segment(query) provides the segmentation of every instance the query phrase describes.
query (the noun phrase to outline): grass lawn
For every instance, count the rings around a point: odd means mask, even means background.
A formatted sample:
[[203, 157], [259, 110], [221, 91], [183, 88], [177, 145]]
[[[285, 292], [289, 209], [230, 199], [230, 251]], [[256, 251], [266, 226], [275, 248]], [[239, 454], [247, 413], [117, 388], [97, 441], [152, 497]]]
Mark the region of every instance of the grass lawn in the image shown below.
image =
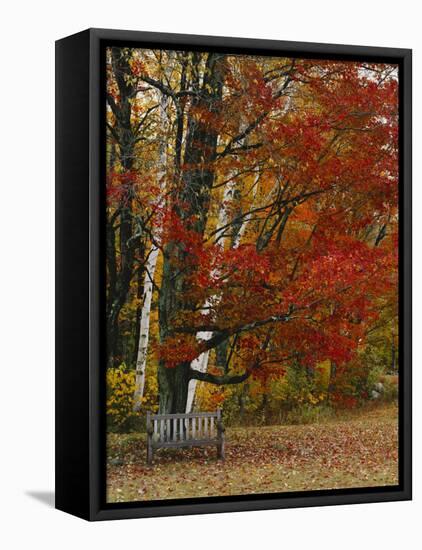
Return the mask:
[[162, 449], [155, 453], [153, 467], [146, 466], [146, 443], [145, 434], [108, 434], [108, 502], [119, 502], [214, 496], [220, 496], [322, 489], [396, 485], [398, 481], [398, 413], [395, 404], [367, 410], [351, 412], [320, 424], [298, 425], [281, 425], [264, 427], [230, 428], [226, 429], [226, 461], [216, 460], [216, 451], [215, 447], [188, 449]]

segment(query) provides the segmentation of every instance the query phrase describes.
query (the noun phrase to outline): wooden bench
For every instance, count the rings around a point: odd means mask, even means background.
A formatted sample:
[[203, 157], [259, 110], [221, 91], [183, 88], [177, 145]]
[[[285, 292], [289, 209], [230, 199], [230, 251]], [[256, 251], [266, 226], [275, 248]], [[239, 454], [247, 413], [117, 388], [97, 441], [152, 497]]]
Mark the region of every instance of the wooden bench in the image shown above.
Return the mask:
[[152, 414], [147, 411], [147, 464], [151, 464], [153, 459], [153, 454], [156, 449], [163, 448], [176, 448], [202, 446], [210, 446], [215, 445], [217, 448], [217, 457], [224, 460], [225, 456], [225, 450], [224, 427], [222, 422], [221, 409], [214, 412], [202, 412], [185, 414], [181, 413], [177, 414]]

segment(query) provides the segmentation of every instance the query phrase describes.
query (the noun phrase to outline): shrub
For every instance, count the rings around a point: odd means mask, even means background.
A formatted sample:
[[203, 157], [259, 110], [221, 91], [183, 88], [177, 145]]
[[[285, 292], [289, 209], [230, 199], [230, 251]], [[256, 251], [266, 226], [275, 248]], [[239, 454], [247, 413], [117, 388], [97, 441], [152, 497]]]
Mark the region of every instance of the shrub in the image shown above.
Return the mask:
[[333, 409], [326, 404], [316, 405], [307, 403], [296, 406], [286, 413], [284, 420], [287, 424], [307, 424], [318, 423], [332, 417], [334, 413]]
[[135, 370], [128, 368], [123, 362], [119, 367], [107, 369], [107, 379], [106, 408], [108, 429], [111, 431], [126, 432], [144, 430], [146, 422], [145, 421], [146, 411], [157, 412], [158, 408], [158, 385], [156, 373], [156, 369], [153, 364], [148, 365], [144, 395], [141, 402], [142, 406], [140, 412], [133, 412], [133, 397], [135, 386]]
[[377, 378], [378, 366], [373, 372], [373, 367], [364, 362], [361, 357], [357, 356], [352, 361], [337, 368], [336, 373], [332, 381], [332, 385], [330, 389], [330, 403], [336, 408], [354, 408], [363, 404], [369, 397], [373, 382]]
[[299, 364], [293, 364], [287, 368], [284, 379], [284, 383], [281, 389], [281, 394], [284, 410], [291, 410], [299, 407], [303, 405], [315, 406], [320, 404], [326, 400], [327, 394], [324, 386], [323, 379], [320, 375], [318, 368], [310, 370]]
[[106, 403], [107, 421], [110, 428], [115, 430], [122, 431], [129, 426], [130, 420], [138, 416], [133, 410], [133, 396], [135, 385], [135, 371], [127, 368], [125, 364], [121, 364], [118, 368], [109, 368], [107, 371], [107, 399]]
[[383, 384], [384, 388], [382, 396], [383, 401], [389, 402], [394, 401], [398, 399], [399, 389], [398, 375], [386, 375], [381, 378], [382, 385]]

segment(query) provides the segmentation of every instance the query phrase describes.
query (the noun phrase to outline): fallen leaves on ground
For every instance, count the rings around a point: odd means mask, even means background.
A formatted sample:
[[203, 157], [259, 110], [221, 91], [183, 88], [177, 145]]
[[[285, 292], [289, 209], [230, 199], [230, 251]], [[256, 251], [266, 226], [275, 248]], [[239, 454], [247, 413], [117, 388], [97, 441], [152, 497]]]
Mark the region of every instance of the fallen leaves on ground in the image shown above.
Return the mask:
[[321, 424], [291, 426], [283, 425], [263, 427], [231, 428], [226, 429], [226, 461], [217, 460], [215, 447], [178, 449], [161, 449], [154, 454], [154, 463], [150, 468], [146, 464], [146, 445], [145, 434], [108, 434], [108, 502], [119, 502], [249, 494], [394, 485], [398, 484], [398, 415], [396, 406], [388, 406], [351, 415]]

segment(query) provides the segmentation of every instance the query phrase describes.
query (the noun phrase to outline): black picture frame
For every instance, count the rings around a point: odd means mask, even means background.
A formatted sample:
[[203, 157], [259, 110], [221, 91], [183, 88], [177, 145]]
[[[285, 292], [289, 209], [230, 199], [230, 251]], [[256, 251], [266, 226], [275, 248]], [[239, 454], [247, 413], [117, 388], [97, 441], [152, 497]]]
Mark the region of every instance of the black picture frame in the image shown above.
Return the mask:
[[[408, 49], [324, 44], [98, 29], [89, 29], [56, 42], [56, 508], [88, 520], [100, 520], [268, 509], [406, 500], [412, 499], [411, 388], [411, 135], [412, 52]], [[399, 294], [400, 298], [399, 435], [399, 485], [392, 487], [314, 491], [278, 494], [200, 498], [166, 501], [105, 504], [105, 435], [104, 392], [103, 346], [104, 334], [102, 289], [104, 285], [103, 260], [104, 256], [103, 231], [104, 131], [102, 117], [105, 108], [103, 55], [105, 46], [112, 44], [130, 45], [144, 47], [214, 50], [229, 52], [281, 55], [286, 54], [310, 58], [362, 60], [396, 63], [399, 67], [400, 163], [400, 244], [399, 253], [400, 271]]]

